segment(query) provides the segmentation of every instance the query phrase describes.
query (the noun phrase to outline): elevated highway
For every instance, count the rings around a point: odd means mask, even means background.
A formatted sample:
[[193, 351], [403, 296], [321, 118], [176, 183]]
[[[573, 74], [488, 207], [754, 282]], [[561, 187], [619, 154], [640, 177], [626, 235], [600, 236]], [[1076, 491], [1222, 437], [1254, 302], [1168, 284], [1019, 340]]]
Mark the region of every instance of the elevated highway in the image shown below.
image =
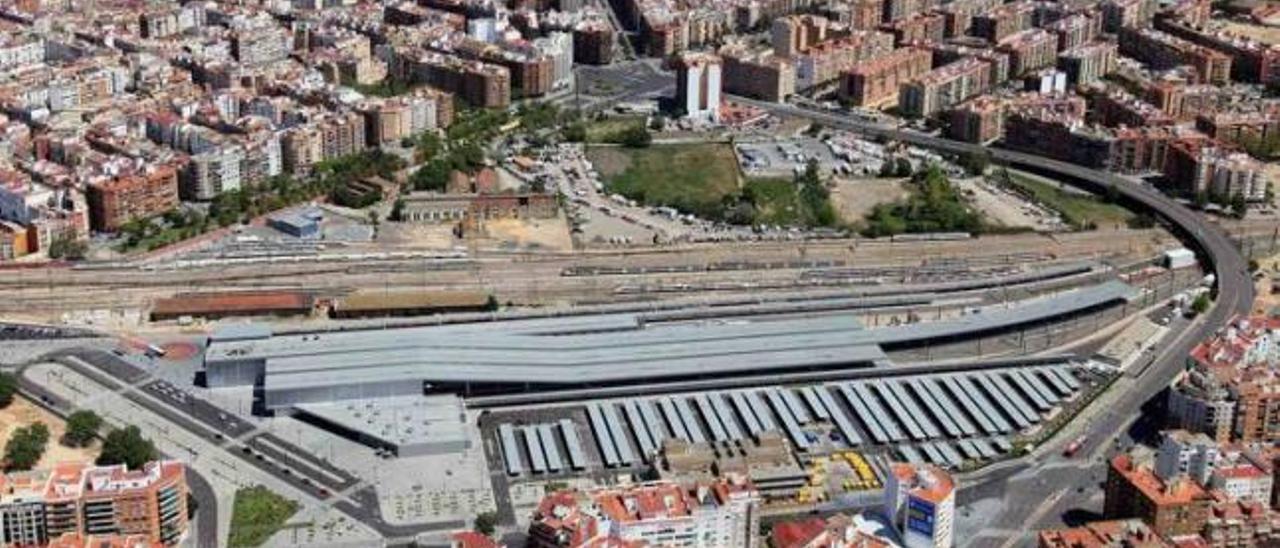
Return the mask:
[[1157, 191], [1114, 174], [1025, 153], [973, 144], [900, 129], [889, 125], [859, 120], [846, 116], [789, 105], [763, 102], [734, 96], [734, 100], [773, 112], [813, 120], [828, 126], [906, 143], [943, 152], [958, 154], [986, 151], [994, 162], [1052, 176], [1064, 182], [1095, 192], [1107, 191], [1112, 188], [1128, 203], [1155, 215], [1206, 262], [1217, 276], [1218, 300], [1198, 328], [1202, 335], [1207, 335], [1221, 326], [1233, 315], [1248, 313], [1254, 297], [1253, 285], [1247, 270], [1247, 261], [1223, 231], [1203, 217]]
[[[1253, 282], [1248, 273], [1246, 259], [1222, 230], [1200, 215], [1153, 189], [1113, 174], [1024, 153], [961, 142], [824, 112], [808, 110], [794, 106], [739, 99], [743, 102], [777, 113], [809, 119], [832, 127], [889, 139], [949, 153], [989, 152], [993, 161], [1046, 175], [1090, 191], [1114, 191], [1131, 205], [1153, 214], [1199, 256], [1216, 278], [1217, 298], [1210, 310], [1199, 318], [1185, 331], [1174, 338], [1127, 391], [1126, 395], [1116, 400], [1105, 415], [1095, 417], [1086, 430], [1088, 441], [1082, 451], [1092, 453], [1100, 446], [1108, 445], [1139, 420], [1148, 401], [1159, 408], [1158, 395], [1166, 389], [1185, 364], [1191, 349], [1226, 324], [1233, 316], [1250, 313], [1255, 295]], [[1034, 465], [1021, 461], [1015, 465], [972, 479], [977, 484], [1001, 485], [1010, 475]], [[1049, 454], [1054, 454], [1054, 444], [1064, 444], [1066, 439], [1050, 441]], [[1020, 519], [1010, 515], [997, 518], [1012, 522]]]

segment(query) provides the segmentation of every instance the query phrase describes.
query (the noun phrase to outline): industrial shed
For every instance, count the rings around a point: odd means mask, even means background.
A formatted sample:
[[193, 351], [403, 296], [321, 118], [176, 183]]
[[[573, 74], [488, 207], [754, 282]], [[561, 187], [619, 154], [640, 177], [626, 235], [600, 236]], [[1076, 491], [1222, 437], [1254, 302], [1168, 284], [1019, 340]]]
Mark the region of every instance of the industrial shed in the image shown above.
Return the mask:
[[247, 316], [293, 316], [310, 314], [314, 303], [313, 297], [307, 293], [288, 291], [247, 291], [241, 292], [195, 293], [179, 293], [170, 298], [162, 298], [154, 301], [150, 315], [152, 322], [175, 319], [185, 316], [212, 319]]
[[399, 317], [427, 315], [448, 312], [474, 312], [488, 310], [490, 306], [490, 295], [482, 292], [452, 291], [359, 291], [335, 300], [328, 314], [333, 318]]

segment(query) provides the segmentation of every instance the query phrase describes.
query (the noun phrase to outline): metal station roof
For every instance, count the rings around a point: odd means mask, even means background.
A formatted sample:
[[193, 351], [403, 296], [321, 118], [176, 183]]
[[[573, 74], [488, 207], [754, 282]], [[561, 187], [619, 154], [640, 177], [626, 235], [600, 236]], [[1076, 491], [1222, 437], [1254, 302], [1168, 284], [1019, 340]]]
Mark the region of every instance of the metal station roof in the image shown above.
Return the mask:
[[952, 337], [1009, 328], [1132, 297], [1134, 290], [1121, 282], [1109, 282], [952, 319], [864, 330], [852, 315], [818, 315], [776, 318], [716, 318], [679, 322], [645, 322], [643, 314], [602, 314], [404, 328], [280, 336], [252, 339], [215, 339], [206, 353], [206, 367], [212, 369], [229, 362], [261, 360], [265, 365], [265, 390], [299, 389], [397, 381], [564, 384], [656, 379], [689, 375], [727, 374], [860, 363], [888, 363], [879, 345]]
[[464, 405], [461, 399], [452, 395], [434, 395], [350, 400], [330, 403], [303, 403], [296, 406], [299, 411], [352, 431], [358, 432], [396, 447], [406, 447], [423, 444], [454, 442], [461, 444], [469, 440]]

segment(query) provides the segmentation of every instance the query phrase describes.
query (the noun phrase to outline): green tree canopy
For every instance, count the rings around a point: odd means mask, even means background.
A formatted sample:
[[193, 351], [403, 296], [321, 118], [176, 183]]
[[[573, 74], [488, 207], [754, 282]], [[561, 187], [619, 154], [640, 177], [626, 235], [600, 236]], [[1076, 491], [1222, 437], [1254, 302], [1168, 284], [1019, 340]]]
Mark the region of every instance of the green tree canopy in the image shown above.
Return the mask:
[[158, 454], [153, 443], [142, 436], [137, 426], [130, 425], [124, 428], [112, 430], [106, 437], [104, 441], [102, 451], [97, 460], [98, 465], [126, 464], [130, 469], [140, 468], [145, 463], [158, 459]]
[[73, 447], [80, 447], [85, 446], [92, 442], [103, 422], [100, 416], [90, 410], [78, 410], [70, 415], [67, 420], [66, 430], [62, 442], [66, 445]]

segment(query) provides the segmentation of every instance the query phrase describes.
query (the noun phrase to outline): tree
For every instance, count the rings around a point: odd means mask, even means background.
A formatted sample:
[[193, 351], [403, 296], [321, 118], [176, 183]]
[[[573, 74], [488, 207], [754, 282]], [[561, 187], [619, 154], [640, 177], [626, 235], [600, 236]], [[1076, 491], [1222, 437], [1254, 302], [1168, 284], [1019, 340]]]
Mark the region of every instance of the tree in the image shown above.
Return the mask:
[[978, 176], [984, 174], [990, 162], [990, 154], [984, 150], [965, 152], [960, 159], [960, 164], [971, 176]]
[[497, 518], [496, 512], [482, 512], [475, 517], [474, 524], [476, 531], [487, 536], [491, 536], [496, 532]]
[[96, 462], [100, 465], [126, 464], [130, 469], [135, 469], [159, 457], [153, 443], [142, 436], [137, 426], [130, 425], [122, 429], [114, 429], [106, 437], [103, 444], [102, 451]]
[[403, 211], [405, 206], [404, 198], [397, 198], [393, 204], [389, 216], [390, 220], [398, 222], [402, 220]]
[[913, 169], [910, 160], [904, 157], [900, 157], [895, 160], [895, 174], [900, 177], [910, 177], [913, 173]]
[[1195, 193], [1193, 198], [1194, 204], [1197, 209], [1204, 209], [1208, 205], [1209, 201], [1209, 196], [1207, 192], [1203, 191], [1199, 191]]
[[882, 163], [878, 175], [883, 178], [890, 178], [895, 176], [896, 172], [894, 162], [890, 159], [885, 159]]
[[1208, 292], [1206, 291], [1197, 296], [1191, 305], [1191, 312], [1195, 315], [1202, 314], [1208, 310], [1211, 304], [1211, 300]]
[[1243, 194], [1241, 193], [1237, 193], [1232, 196], [1230, 200], [1230, 207], [1233, 215], [1238, 218], [1244, 218], [1247, 212], [1247, 203]]
[[587, 139], [587, 132], [586, 125], [581, 122], [576, 122], [565, 127], [562, 133], [565, 140], [569, 142], [585, 142]]
[[490, 312], [496, 312], [499, 308], [499, 303], [495, 296], [491, 294], [487, 297], [486, 302], [484, 306], [484, 310]]
[[50, 245], [48, 253], [50, 258], [57, 259], [80, 260], [86, 256], [88, 248], [87, 243], [65, 236], [60, 236], [53, 241]]
[[421, 167], [410, 176], [410, 182], [415, 190], [434, 191], [441, 192], [445, 190], [451, 169], [448, 162], [440, 159], [436, 159]]
[[49, 437], [49, 431], [46, 425], [39, 421], [28, 426], [16, 429], [11, 436], [5, 447], [5, 470], [29, 470], [37, 463], [43, 454]]
[[85, 446], [92, 442], [102, 424], [102, 419], [95, 412], [88, 410], [80, 410], [71, 414], [67, 420], [66, 431], [62, 439], [63, 444], [70, 447], [80, 447]]
[[17, 377], [11, 373], [5, 372], [0, 372], [0, 409], [6, 408], [11, 404], [18, 389]]
[[647, 128], [641, 125], [635, 125], [620, 132], [619, 138], [620, 144], [626, 147], [633, 148], [646, 148], [652, 143], [652, 137]]

